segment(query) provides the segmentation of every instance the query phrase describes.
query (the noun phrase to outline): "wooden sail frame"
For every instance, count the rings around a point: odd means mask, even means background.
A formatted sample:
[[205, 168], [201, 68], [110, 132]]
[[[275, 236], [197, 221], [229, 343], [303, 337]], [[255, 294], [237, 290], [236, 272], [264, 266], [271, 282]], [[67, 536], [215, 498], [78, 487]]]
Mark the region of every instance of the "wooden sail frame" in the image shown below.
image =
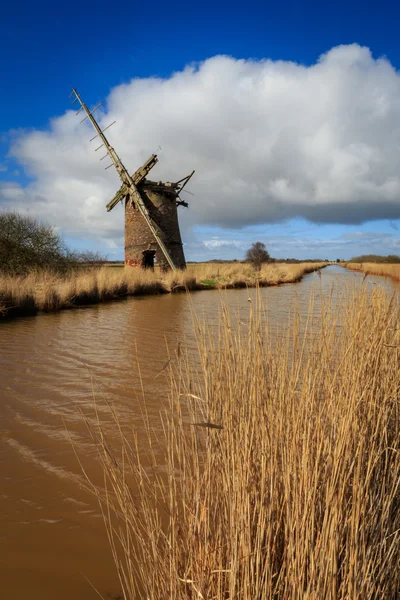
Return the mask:
[[[109, 204], [113, 203], [112, 209], [123, 197], [128, 197], [135, 205], [149, 228], [172, 270], [176, 270], [176, 267], [162, 239], [157, 226], [154, 222], [149, 213], [134, 179], [136, 174], [140, 169], [132, 176], [128, 172], [118, 155], [105, 136], [104, 132], [109, 126], [102, 130], [93, 116], [94, 111], [101, 105], [99, 104], [91, 112], [83, 101], [75, 88], [71, 92], [70, 98], [74, 96], [73, 104], [77, 100], [81, 106], [77, 114], [82, 110], [87, 114], [83, 120], [88, 118], [97, 133], [91, 141], [100, 136], [102, 143], [97, 149], [104, 145], [106, 151], [112, 162], [108, 168], [114, 165], [123, 184], [118, 192], [123, 193], [126, 189], [126, 193], [114, 203], [115, 198]], [[151, 161], [152, 157], [147, 161]], [[154, 154], [153, 157], [157, 158]], [[146, 166], [143, 165], [142, 169]]]

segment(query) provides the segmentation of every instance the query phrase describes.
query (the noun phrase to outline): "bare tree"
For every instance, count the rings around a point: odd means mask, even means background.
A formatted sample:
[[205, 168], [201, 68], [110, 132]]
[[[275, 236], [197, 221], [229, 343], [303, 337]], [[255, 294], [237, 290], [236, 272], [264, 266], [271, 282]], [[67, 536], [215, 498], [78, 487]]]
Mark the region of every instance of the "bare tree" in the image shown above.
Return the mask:
[[23, 216], [14, 212], [2, 212], [0, 216], [0, 271], [4, 273], [19, 275], [27, 273], [31, 269], [43, 269], [61, 272], [66, 271], [70, 265], [70, 260], [67, 249], [62, 239], [56, 231], [48, 224], [27, 216]]
[[75, 268], [99, 267], [107, 260], [99, 252], [89, 251], [73, 251], [68, 248], [58, 233], [48, 224], [39, 220], [13, 212], [0, 212], [0, 272], [12, 275], [24, 275], [33, 269], [52, 271], [61, 274]]
[[100, 253], [100, 252], [88, 250], [84, 250], [79, 252], [75, 251], [70, 253], [71, 258], [78, 264], [76, 265], [98, 267], [102, 265], [107, 262], [107, 258]]
[[260, 270], [263, 263], [269, 262], [270, 256], [268, 252], [264, 243], [258, 241], [253, 243], [251, 247], [247, 250], [246, 255], [246, 260], [252, 264], [256, 269]]

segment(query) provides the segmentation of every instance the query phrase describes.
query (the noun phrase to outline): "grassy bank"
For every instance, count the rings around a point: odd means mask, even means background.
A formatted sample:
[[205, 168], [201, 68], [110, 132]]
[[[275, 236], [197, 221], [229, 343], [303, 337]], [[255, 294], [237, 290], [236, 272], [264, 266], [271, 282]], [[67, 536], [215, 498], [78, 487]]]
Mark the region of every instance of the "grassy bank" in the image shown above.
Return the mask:
[[[215, 330], [193, 317], [198, 339], [197, 361], [180, 347], [163, 376], [169, 383], [169, 398], [160, 422], [150, 423], [144, 412], [142, 431], [134, 433], [119, 422], [116, 412], [110, 407], [121, 444], [106, 442], [100, 420], [88, 423], [104, 469], [104, 488], [93, 488], [101, 504], [125, 600], [151, 599], [280, 600], [394, 600], [400, 597], [398, 566], [400, 562], [400, 372], [398, 368], [400, 341], [398, 299], [388, 296], [383, 289], [366, 290], [361, 285], [345, 294], [336, 308], [332, 294], [315, 312], [311, 310], [307, 325], [294, 314], [285, 334], [269, 334], [262, 307], [249, 304], [249, 312], [238, 320], [223, 308], [218, 326]], [[147, 431], [147, 445], [142, 443]]]
[[176, 292], [186, 290], [195, 290], [219, 288], [235, 288], [259, 285], [274, 285], [299, 281], [305, 274], [322, 267], [325, 263], [277, 264], [263, 265], [260, 272], [255, 271], [250, 265], [244, 264], [210, 265], [206, 264], [190, 265], [186, 271], [169, 272], [165, 274], [129, 268], [102, 268], [95, 270], [81, 270], [62, 278], [46, 273], [32, 273], [25, 277], [0, 277], [0, 317], [9, 317], [35, 314], [39, 311], [49, 312], [131, 296]]
[[371, 263], [354, 263], [350, 262], [344, 265], [350, 270], [357, 271], [369, 275], [373, 275], [390, 277], [396, 280], [400, 280], [400, 264]]

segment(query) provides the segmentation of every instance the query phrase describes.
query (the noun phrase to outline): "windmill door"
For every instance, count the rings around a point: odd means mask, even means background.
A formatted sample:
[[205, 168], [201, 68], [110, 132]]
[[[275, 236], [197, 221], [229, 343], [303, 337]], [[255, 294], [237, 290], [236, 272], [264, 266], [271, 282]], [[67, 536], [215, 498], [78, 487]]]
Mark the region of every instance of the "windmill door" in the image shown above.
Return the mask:
[[147, 250], [143, 252], [142, 267], [146, 269], [154, 269], [155, 256], [156, 252], [155, 250]]

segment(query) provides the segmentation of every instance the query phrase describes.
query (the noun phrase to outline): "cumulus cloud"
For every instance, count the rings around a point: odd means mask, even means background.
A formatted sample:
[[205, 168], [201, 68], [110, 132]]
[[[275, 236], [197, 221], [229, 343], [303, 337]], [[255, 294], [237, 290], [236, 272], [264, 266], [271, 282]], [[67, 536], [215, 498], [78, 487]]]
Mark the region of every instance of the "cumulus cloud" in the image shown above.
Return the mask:
[[[177, 180], [196, 168], [196, 174], [188, 189], [196, 196], [186, 196], [190, 210], [180, 209], [184, 238], [188, 239], [193, 225], [210, 225], [232, 229], [259, 223], [272, 223], [299, 216], [317, 223], [360, 223], [378, 218], [396, 219], [400, 217], [400, 76], [386, 58], [373, 59], [369, 49], [355, 45], [334, 47], [311, 66], [267, 59], [259, 61], [239, 60], [219, 55], [165, 78], [134, 79], [129, 83], [115, 87], [107, 98], [106, 110], [96, 112], [103, 127], [116, 119], [117, 123], [109, 132], [109, 138], [129, 170], [133, 171], [161, 146], [160, 162], [151, 174], [156, 179]], [[93, 135], [88, 124], [79, 125], [80, 118], [68, 110], [64, 115], [52, 119], [48, 130], [14, 133], [10, 153], [24, 168], [32, 181], [25, 187], [3, 182], [0, 192], [1, 204], [38, 215], [61, 227], [66, 234], [120, 241], [124, 213], [119, 206], [109, 215], [104, 207], [120, 184], [113, 168], [106, 171], [93, 142], [88, 141]], [[91, 90], [80, 90], [86, 102], [90, 103]]]

